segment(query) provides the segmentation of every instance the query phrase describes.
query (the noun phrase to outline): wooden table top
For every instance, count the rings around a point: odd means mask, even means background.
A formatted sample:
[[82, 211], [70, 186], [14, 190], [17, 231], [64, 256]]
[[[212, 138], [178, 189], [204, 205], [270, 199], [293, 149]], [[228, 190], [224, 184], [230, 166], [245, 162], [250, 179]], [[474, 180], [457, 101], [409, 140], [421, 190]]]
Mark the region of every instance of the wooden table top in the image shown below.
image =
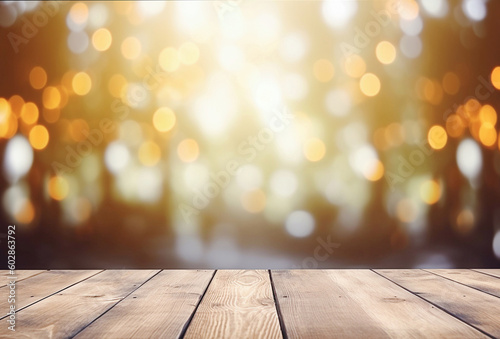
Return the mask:
[[437, 338], [483, 338], [500, 337], [500, 269], [362, 270], [108, 270], [88, 270], [16, 271], [16, 332], [8, 331], [7, 314], [9, 308], [7, 271], [2, 271], [0, 306], [1, 313], [0, 337], [15, 338], [179, 338], [395, 338], [406, 337]]

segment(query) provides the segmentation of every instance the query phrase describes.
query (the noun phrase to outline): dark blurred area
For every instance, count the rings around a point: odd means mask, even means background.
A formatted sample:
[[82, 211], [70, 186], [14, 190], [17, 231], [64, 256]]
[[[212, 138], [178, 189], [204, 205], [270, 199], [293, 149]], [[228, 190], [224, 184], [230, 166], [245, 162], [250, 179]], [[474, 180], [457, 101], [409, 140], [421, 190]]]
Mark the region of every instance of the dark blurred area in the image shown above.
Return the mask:
[[18, 269], [95, 268], [417, 268], [500, 267], [500, 145], [497, 110], [500, 106], [500, 48], [498, 44], [500, 2], [491, 0], [257, 1], [220, 1], [41, 2], [9, 1], [0, 2], [0, 196], [0, 231], [2, 267], [7, 267], [7, 225], [16, 225], [16, 265]]

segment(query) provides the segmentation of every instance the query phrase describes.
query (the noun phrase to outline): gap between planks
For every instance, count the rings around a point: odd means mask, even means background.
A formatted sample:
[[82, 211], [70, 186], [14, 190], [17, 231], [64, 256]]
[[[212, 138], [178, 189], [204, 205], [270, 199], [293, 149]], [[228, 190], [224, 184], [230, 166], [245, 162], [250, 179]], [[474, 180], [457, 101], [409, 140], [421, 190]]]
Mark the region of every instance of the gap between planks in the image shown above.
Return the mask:
[[[471, 327], [480, 332], [486, 336], [492, 338], [496, 338], [495, 336], [490, 334], [479, 326], [482, 324], [477, 325], [473, 324], [472, 325], [472, 321], [467, 321], [461, 318], [446, 307], [441, 305], [437, 302], [431, 301], [429, 297], [425, 298], [419, 294], [425, 293], [423, 292], [418, 293], [413, 291], [413, 289], [403, 285], [403, 284], [396, 282], [394, 278], [389, 277], [378, 271], [385, 271], [381, 270], [370, 269], [370, 270], [401, 288], [416, 296], [421, 299], [439, 309], [461, 322]], [[468, 286], [459, 284], [455, 281], [442, 277], [438, 275], [434, 274], [438, 279], [442, 279], [444, 281], [448, 281], [464, 287], [470, 287]], [[424, 270], [413, 269], [410, 271], [421, 271], [429, 274], [433, 274]], [[478, 292], [484, 293], [484, 294], [489, 296], [490, 295], [483, 292], [472, 289]]]

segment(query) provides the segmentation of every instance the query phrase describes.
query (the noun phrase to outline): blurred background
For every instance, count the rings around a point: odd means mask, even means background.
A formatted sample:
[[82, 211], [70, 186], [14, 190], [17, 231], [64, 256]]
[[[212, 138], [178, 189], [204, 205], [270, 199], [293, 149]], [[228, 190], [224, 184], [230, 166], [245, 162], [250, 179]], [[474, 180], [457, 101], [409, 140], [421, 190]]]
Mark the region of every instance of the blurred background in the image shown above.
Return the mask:
[[497, 116], [500, 105], [500, 48], [498, 44], [500, 1], [482, 0], [376, 0], [272, 1], [222, 0], [218, 1], [121, 2], [5, 1], [0, 4], [0, 173], [2, 264], [6, 266], [6, 226], [16, 224], [16, 259], [18, 268], [188, 268], [443, 267], [500, 267], [500, 145]]

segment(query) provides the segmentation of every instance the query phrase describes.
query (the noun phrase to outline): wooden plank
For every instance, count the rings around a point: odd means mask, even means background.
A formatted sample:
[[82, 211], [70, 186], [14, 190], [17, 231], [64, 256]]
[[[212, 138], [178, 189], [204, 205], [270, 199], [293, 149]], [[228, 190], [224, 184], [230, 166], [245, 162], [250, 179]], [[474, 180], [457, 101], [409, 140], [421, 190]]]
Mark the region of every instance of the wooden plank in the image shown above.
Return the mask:
[[424, 270], [438, 275], [460, 283], [493, 295], [500, 297], [500, 279], [492, 276], [466, 269], [428, 269]]
[[[16, 337], [25, 338], [65, 338], [73, 336], [103, 313], [108, 310], [159, 271], [153, 270], [107, 270], [47, 298], [18, 312], [16, 318]], [[8, 338], [13, 333], [4, 326], [0, 326], [0, 337], [5, 334]]]
[[[90, 270], [86, 271], [78, 270], [65, 270], [63, 271], [56, 270], [52, 271], [44, 271], [44, 273], [33, 276], [29, 279], [16, 282], [16, 309], [20, 310], [25, 307], [29, 306], [50, 295], [58, 292], [69, 286], [100, 272], [100, 270]], [[0, 289], [0, 295], [5, 296], [0, 298], [0, 310], [9, 310], [9, 305], [7, 297], [10, 289], [6, 286], [1, 288]], [[3, 316], [0, 319], [7, 317], [7, 315], [1, 314]]]
[[[35, 276], [44, 272], [49, 272], [46, 270], [16, 270], [14, 271], [16, 278], [16, 282], [20, 282], [21, 281], [29, 278], [33, 276]], [[11, 279], [8, 279], [8, 277], [12, 277], [9, 270], [0, 270], [0, 277], [1, 275], [2, 279], [0, 282], [0, 287], [3, 287], [7, 285]]]
[[287, 335], [291, 338], [348, 338], [433, 337], [480, 338], [486, 336], [462, 322], [370, 270], [296, 270], [294, 271], [272, 271], [272, 277]]
[[184, 270], [182, 271], [163, 271], [150, 280], [109, 311], [78, 334], [75, 338], [177, 338], [190, 318], [213, 275], [214, 271], [204, 270]]
[[282, 338], [277, 312], [274, 302], [271, 284], [268, 271], [264, 270], [248, 270], [244, 271], [228, 270], [218, 270], [186, 332], [185, 338]]
[[500, 269], [473, 269], [473, 271], [481, 272], [481, 273], [493, 276], [500, 278]]
[[454, 316], [494, 337], [500, 337], [500, 303], [499, 298], [443, 278], [431, 273], [420, 270], [375, 270], [379, 273], [412, 292], [442, 308]]

